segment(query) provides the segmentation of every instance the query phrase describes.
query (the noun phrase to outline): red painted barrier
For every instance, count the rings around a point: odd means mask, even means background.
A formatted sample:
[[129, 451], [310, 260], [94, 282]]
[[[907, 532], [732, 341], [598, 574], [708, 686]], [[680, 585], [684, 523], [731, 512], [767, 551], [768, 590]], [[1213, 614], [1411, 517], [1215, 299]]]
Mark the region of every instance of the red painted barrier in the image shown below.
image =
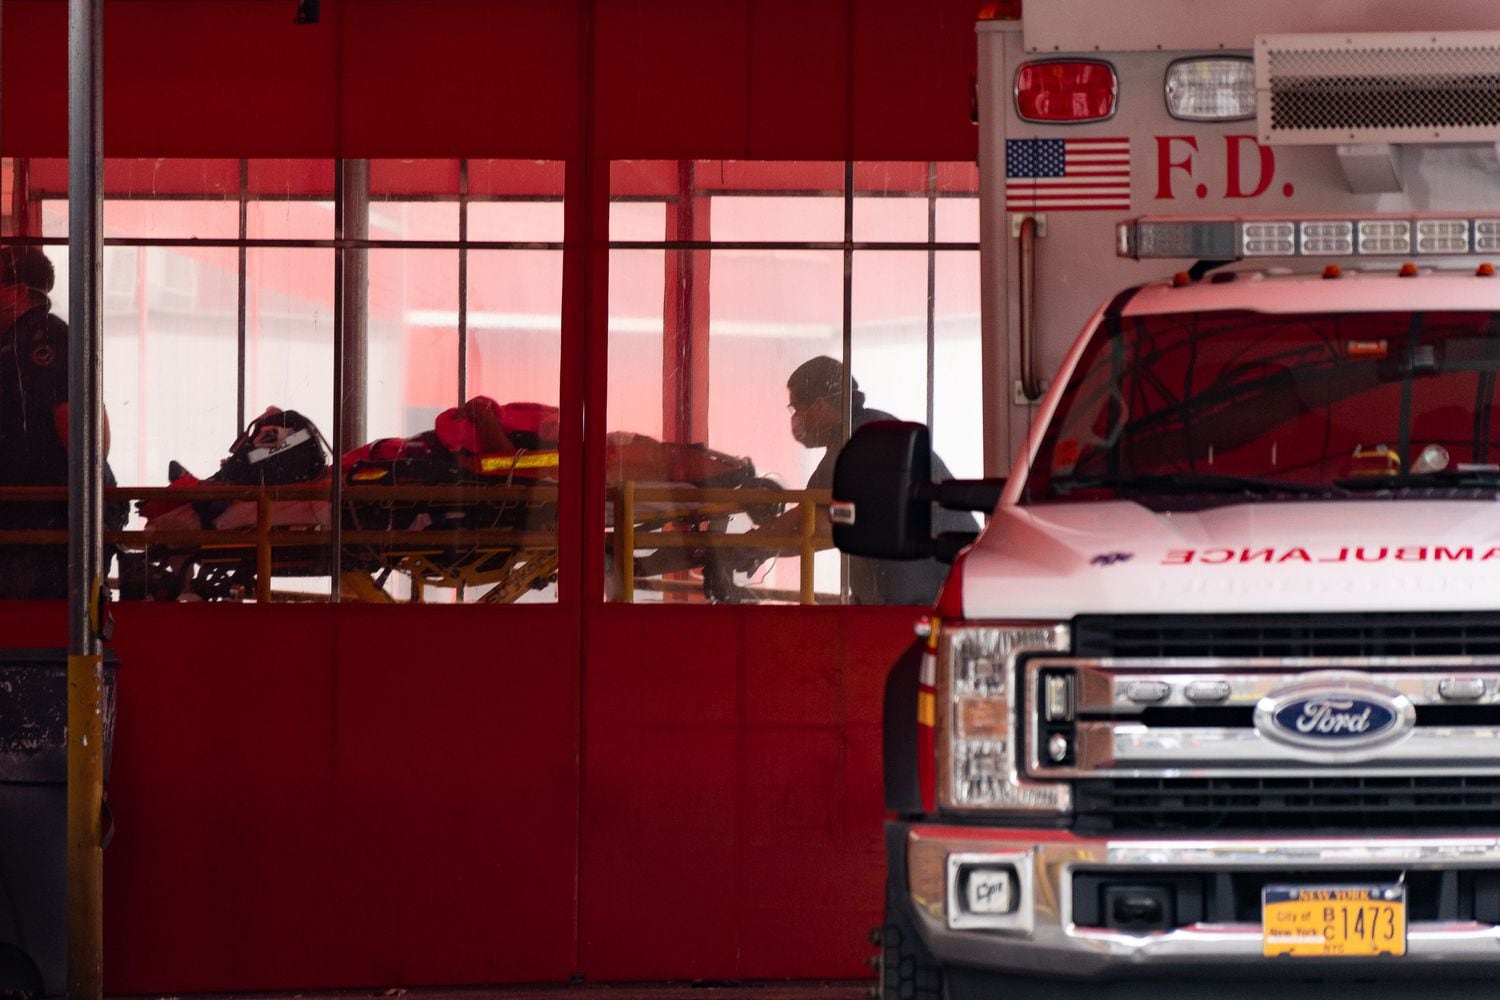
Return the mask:
[[[882, 879], [879, 718], [884, 666], [910, 640], [910, 609], [627, 607], [591, 608], [581, 632], [578, 611], [556, 606], [490, 607], [137, 605], [118, 605], [119, 715], [110, 796], [119, 831], [106, 856], [106, 982], [111, 994], [429, 984], [709, 978], [817, 978], [864, 976], [865, 931], [878, 920]], [[63, 607], [0, 602], [0, 632], [7, 647], [65, 644]]]
[[704, 978], [853, 977], [868, 975], [866, 932], [879, 921], [884, 871], [879, 726], [885, 668], [911, 639], [911, 609], [605, 607], [594, 613], [585, 648], [582, 853], [581, 967], [591, 980]]

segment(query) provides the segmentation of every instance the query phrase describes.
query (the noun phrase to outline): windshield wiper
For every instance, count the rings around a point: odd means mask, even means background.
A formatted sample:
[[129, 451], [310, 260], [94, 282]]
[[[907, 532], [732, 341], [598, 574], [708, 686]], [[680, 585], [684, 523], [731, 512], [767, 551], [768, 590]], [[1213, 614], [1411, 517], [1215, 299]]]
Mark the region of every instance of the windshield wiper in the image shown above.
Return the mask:
[[1105, 488], [1118, 490], [1181, 494], [1210, 493], [1240, 493], [1257, 495], [1284, 494], [1319, 496], [1342, 492], [1338, 485], [1300, 483], [1277, 479], [1217, 474], [1157, 473], [1063, 478], [1053, 480], [1053, 489], [1064, 494], [1078, 489]]
[[1353, 491], [1376, 491], [1388, 489], [1453, 488], [1475, 488], [1479, 489], [1500, 487], [1500, 469], [1479, 468], [1475, 469], [1452, 469], [1427, 472], [1340, 478], [1333, 481], [1340, 488]]

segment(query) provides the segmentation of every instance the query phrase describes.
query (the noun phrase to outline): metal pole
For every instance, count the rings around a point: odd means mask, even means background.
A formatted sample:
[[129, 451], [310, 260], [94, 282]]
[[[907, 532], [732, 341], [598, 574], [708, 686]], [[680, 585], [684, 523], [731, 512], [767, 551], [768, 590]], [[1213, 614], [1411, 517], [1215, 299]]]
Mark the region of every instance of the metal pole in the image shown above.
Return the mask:
[[68, 664], [68, 992], [72, 1000], [101, 1000], [103, 993], [102, 946], [102, 908], [103, 674], [99, 635], [103, 578], [102, 552], [101, 329], [100, 293], [102, 269], [102, 0], [69, 0], [69, 254], [70, 356], [68, 418], [69, 490], [69, 533], [68, 554], [70, 638]]
[[[339, 447], [348, 448], [364, 442], [367, 437], [368, 286], [369, 282], [368, 249], [350, 248], [342, 251], [343, 285], [343, 326], [342, 339], [343, 393], [341, 401], [344, 439]], [[364, 159], [342, 160], [343, 239], [365, 241], [369, 235], [369, 161]]]
[[[335, 316], [335, 388], [332, 462], [334, 466], [331, 501], [334, 514], [332, 525], [331, 600], [339, 603], [342, 593], [342, 558], [343, 482], [340, 467], [341, 454], [367, 438], [368, 276], [368, 249], [341, 247], [336, 251]], [[367, 240], [369, 232], [369, 161], [362, 158], [338, 162], [335, 196], [336, 204], [335, 227], [337, 240]]]

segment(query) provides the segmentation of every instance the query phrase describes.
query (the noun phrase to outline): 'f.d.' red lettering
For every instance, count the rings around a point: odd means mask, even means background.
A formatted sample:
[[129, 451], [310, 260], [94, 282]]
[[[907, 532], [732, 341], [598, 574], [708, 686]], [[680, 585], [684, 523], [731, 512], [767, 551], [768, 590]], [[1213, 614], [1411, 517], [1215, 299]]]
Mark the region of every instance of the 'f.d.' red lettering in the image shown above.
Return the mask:
[[[1268, 189], [1274, 177], [1274, 152], [1269, 146], [1260, 145], [1252, 135], [1228, 135], [1226, 139], [1227, 172], [1225, 198], [1252, 198], [1260, 196]], [[1248, 191], [1243, 189], [1241, 173], [1241, 143], [1249, 142], [1259, 154], [1258, 175], [1254, 190]]]
[[[1193, 157], [1198, 148], [1196, 138], [1189, 136], [1156, 136], [1158, 173], [1157, 199], [1173, 199], [1171, 170], [1181, 170], [1191, 179], [1193, 175]], [[1188, 147], [1181, 160], [1171, 160], [1173, 142], [1183, 143]]]

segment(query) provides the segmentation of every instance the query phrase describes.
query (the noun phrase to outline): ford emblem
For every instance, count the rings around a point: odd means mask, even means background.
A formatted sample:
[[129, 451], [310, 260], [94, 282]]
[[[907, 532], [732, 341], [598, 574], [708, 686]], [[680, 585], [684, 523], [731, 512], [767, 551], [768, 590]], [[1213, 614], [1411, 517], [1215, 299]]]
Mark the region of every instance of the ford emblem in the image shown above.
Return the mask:
[[1365, 675], [1336, 672], [1305, 674], [1291, 685], [1275, 691], [1259, 701], [1254, 713], [1254, 727], [1263, 738], [1296, 751], [1299, 756], [1326, 761], [1355, 760], [1378, 756], [1378, 752], [1408, 737], [1415, 723], [1415, 708], [1409, 699], [1398, 692], [1372, 683]]

